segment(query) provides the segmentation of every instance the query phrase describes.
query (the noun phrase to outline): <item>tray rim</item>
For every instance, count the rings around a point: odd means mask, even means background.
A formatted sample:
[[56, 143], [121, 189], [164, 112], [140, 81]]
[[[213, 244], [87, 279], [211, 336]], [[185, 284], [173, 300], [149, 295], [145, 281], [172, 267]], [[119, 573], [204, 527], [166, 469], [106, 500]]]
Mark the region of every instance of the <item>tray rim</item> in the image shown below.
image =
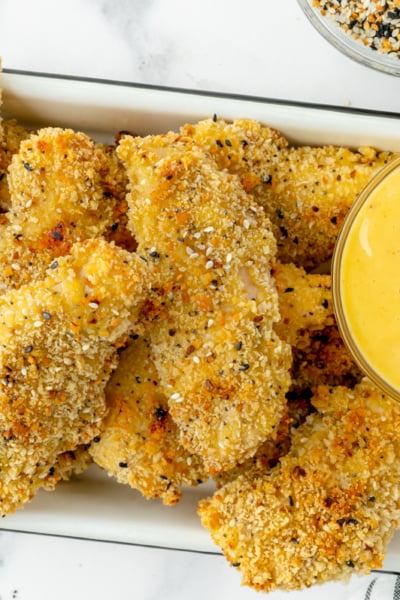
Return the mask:
[[63, 74], [17, 69], [3, 68], [0, 74], [0, 82], [1, 80], [1, 74], [34, 77], [64, 81], [100, 84], [111, 86], [152, 91], [156, 91], [166, 93], [175, 93], [183, 95], [190, 95], [239, 101], [252, 102], [263, 104], [273, 104], [283, 106], [305, 108], [331, 112], [338, 112], [351, 115], [369, 116], [389, 118], [396, 120], [400, 118], [400, 112], [389, 111], [333, 104], [317, 103], [256, 95], [250, 95], [233, 92], [227, 92], [180, 87], [168, 86], [157, 84], [151, 84], [140, 82], [132, 82], [124, 80], [120, 80]]

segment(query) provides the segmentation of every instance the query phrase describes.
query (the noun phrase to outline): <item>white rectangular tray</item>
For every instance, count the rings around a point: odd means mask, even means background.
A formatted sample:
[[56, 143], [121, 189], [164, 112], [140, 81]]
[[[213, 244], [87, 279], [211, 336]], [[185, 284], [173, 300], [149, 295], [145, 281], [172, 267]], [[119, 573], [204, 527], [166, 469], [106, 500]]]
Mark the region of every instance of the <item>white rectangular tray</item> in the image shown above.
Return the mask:
[[[101, 140], [112, 140], [118, 131], [126, 130], [140, 134], [161, 132], [177, 128], [185, 122], [193, 122], [216, 115], [228, 119], [243, 117], [255, 119], [281, 130], [293, 143], [310, 144], [339, 144], [351, 146], [371, 145], [377, 148], [400, 151], [400, 118], [395, 115], [341, 108], [313, 106], [264, 99], [166, 89], [136, 85], [24, 73], [4, 72], [1, 81], [3, 92], [3, 116], [17, 118], [21, 121], [36, 126], [50, 125], [66, 126], [82, 130]], [[218, 553], [207, 532], [201, 526], [196, 513], [197, 500], [211, 492], [210, 484], [185, 491], [183, 501], [175, 507], [164, 507], [159, 501], [145, 501], [139, 493], [117, 483], [94, 466], [84, 474], [58, 486], [54, 493], [40, 492], [34, 500], [22, 510], [2, 520], [3, 529], [180, 549], [201, 552]], [[385, 570], [400, 571], [400, 532], [390, 545], [384, 566]]]

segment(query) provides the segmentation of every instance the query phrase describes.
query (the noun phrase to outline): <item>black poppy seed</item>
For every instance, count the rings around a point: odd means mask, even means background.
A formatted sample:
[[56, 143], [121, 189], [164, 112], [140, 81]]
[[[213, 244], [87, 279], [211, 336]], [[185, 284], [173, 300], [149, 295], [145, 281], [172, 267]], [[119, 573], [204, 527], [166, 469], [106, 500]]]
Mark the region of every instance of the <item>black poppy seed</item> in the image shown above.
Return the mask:
[[329, 305], [329, 303], [327, 299], [324, 299], [322, 302], [322, 306], [327, 309]]
[[50, 320], [51, 318], [51, 314], [49, 312], [45, 311], [42, 312], [42, 317], [46, 320]]
[[346, 560], [346, 565], [351, 568], [354, 568], [355, 566], [355, 565], [352, 560], [348, 560], [347, 562]]
[[139, 338], [139, 334], [133, 333], [135, 334], [131, 334], [129, 337], [131, 338], [129, 339], [136, 340]]
[[251, 366], [247, 363], [241, 363], [241, 366], [239, 368], [240, 371], [247, 371], [250, 367]]
[[155, 414], [157, 419], [161, 421], [164, 420], [168, 413], [169, 412], [161, 407], [158, 407], [156, 410]]
[[26, 161], [22, 161], [22, 163], [25, 169], [29, 171], [33, 171], [34, 170], [32, 166], [33, 165], [31, 165], [27, 162]]
[[231, 141], [228, 139], [226, 139], [225, 142], [226, 146], [231, 147], [232, 145]]
[[156, 251], [154, 250], [150, 252], [149, 255], [151, 258], [158, 259], [160, 258], [160, 254]]
[[213, 119], [213, 122], [216, 122], [217, 120], [217, 115], [215, 112], [213, 115], [212, 121]]
[[368, 499], [369, 502], [375, 502], [376, 500], [375, 496], [370, 496]]
[[93, 442], [95, 443], [99, 443], [101, 441], [101, 437], [100, 436], [96, 436], [93, 438]]
[[236, 350], [240, 351], [242, 348], [242, 343], [240, 340], [236, 345]]
[[114, 231], [116, 231], [118, 229], [119, 225], [118, 221], [117, 223], [115, 223], [111, 226], [111, 230]]
[[51, 233], [54, 240], [61, 241], [63, 240], [63, 236], [61, 232], [57, 230], [53, 230]]
[[231, 564], [233, 565], [232, 566], [236, 568], [240, 567], [241, 563], [240, 562], [236, 562]]
[[120, 462], [119, 463], [119, 467], [122, 468], [128, 468], [128, 463], [122, 461]]
[[264, 176], [263, 183], [266, 184], [270, 184], [272, 180], [272, 175], [270, 174], [266, 174], [268, 175]]
[[0, 181], [2, 181], [3, 177], [4, 179], [5, 174], [6, 173], [2, 172], [0, 174]]
[[24, 352], [27, 353], [31, 353], [33, 350], [33, 346], [31, 345], [29, 345], [25, 347]]
[[216, 142], [217, 146], [221, 147], [222, 149], [223, 145], [223, 144], [221, 140], [217, 139]]
[[288, 233], [287, 229], [283, 226], [280, 226], [279, 228], [281, 233], [284, 238], [287, 238], [288, 237]]
[[56, 260], [54, 261], [50, 264], [50, 268], [52, 269], [56, 269], [59, 265], [58, 261]]
[[294, 291], [294, 288], [292, 287], [287, 287], [284, 291], [284, 293], [289, 293]]

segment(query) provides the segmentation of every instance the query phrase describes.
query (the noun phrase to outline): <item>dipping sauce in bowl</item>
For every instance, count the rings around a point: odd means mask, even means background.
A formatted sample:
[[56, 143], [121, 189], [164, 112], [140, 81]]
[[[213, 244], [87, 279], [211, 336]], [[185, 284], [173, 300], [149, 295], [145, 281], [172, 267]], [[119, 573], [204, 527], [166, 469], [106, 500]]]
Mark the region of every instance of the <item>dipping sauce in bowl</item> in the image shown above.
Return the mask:
[[347, 215], [338, 239], [333, 257], [332, 274], [333, 299], [338, 326], [343, 338], [353, 357], [360, 367], [371, 380], [386, 393], [400, 400], [400, 158], [396, 158], [379, 172], [364, 189]]

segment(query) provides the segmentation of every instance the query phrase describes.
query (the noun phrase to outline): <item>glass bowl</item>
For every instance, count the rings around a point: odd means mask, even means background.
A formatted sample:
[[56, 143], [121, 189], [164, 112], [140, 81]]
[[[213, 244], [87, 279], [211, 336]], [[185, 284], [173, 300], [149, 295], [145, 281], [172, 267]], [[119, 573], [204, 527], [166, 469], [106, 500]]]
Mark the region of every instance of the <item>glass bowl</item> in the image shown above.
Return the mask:
[[[313, 0], [297, 0], [300, 6], [311, 23], [324, 38], [345, 55], [356, 61], [371, 68], [396, 76], [400, 76], [400, 49], [393, 55], [386, 54], [372, 48], [368, 45], [364, 45], [362, 41], [354, 39], [351, 34], [346, 32], [337, 22], [330, 18], [322, 15], [318, 7], [314, 6]], [[385, 39], [384, 30], [378, 38]]]
[[400, 157], [397, 156], [378, 172], [364, 188], [346, 216], [335, 246], [332, 263], [332, 292], [334, 311], [340, 333], [351, 355], [360, 368], [382, 391], [396, 400], [400, 400], [400, 251], [400, 202]]

